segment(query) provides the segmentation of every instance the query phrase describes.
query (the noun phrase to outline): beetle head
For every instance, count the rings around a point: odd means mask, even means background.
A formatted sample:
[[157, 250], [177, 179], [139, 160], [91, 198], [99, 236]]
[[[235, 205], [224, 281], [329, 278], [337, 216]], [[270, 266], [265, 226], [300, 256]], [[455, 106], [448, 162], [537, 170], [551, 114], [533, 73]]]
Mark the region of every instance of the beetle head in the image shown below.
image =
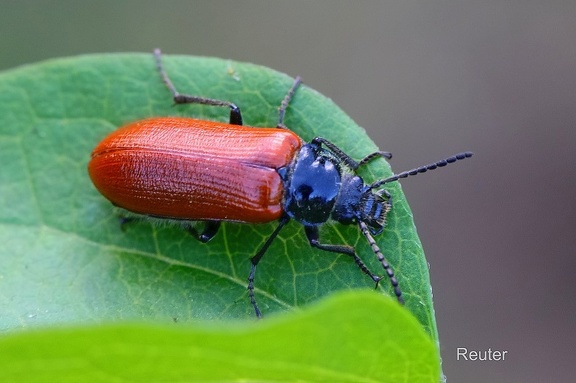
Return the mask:
[[365, 184], [361, 177], [353, 174], [345, 174], [342, 178], [341, 188], [331, 218], [343, 224], [354, 224], [360, 222], [364, 222], [372, 234], [376, 235], [382, 232], [386, 223], [386, 215], [390, 211], [391, 207], [390, 195], [383, 189], [376, 191], [368, 185]]
[[358, 220], [365, 223], [368, 227], [371, 233], [374, 235], [380, 234], [383, 230], [386, 224], [386, 218], [388, 213], [391, 209], [391, 199], [389, 194], [383, 189], [376, 191], [370, 188], [365, 188], [360, 197], [357, 214], [358, 214]]

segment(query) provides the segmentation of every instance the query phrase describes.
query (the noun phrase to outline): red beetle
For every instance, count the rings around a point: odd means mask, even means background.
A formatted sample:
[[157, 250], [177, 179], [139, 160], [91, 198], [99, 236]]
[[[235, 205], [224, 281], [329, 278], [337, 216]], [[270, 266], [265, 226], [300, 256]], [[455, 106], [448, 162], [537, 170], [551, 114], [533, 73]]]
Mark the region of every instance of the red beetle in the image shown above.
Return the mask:
[[[188, 118], [159, 117], [133, 122], [111, 133], [94, 149], [88, 168], [91, 179], [98, 190], [115, 205], [139, 215], [181, 221], [203, 243], [215, 236], [222, 221], [261, 223], [279, 220], [279, 224], [260, 250], [251, 259], [252, 264], [248, 279], [249, 298], [257, 316], [261, 316], [254, 294], [254, 282], [256, 266], [274, 239], [289, 220], [294, 219], [303, 225], [310, 245], [326, 251], [345, 254], [353, 258], [358, 267], [377, 284], [382, 279], [368, 269], [352, 247], [344, 245], [323, 244], [319, 242], [319, 227], [330, 219], [343, 224], [357, 224], [387, 273], [399, 302], [403, 302], [402, 294], [392, 270], [372, 237], [384, 230], [386, 216], [392, 205], [392, 196], [381, 185], [473, 156], [470, 151], [368, 184], [355, 172], [359, 167], [376, 158], [392, 158], [388, 152], [375, 152], [357, 162], [328, 140], [317, 136], [308, 144], [283, 125], [285, 111], [301, 81], [297, 77], [281, 104], [277, 128], [242, 127], [241, 109], [229, 102], [179, 94], [163, 69], [160, 50], [154, 51], [159, 72], [177, 104], [196, 103], [230, 108], [230, 124]], [[188, 222], [202, 221], [206, 224], [200, 234]]]

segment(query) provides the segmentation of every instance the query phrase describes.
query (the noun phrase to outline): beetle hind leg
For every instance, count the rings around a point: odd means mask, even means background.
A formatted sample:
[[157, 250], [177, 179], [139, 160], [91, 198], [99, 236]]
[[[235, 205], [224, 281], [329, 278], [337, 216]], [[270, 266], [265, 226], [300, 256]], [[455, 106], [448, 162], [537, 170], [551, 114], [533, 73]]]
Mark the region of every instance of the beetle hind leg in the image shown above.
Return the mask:
[[243, 122], [240, 108], [231, 102], [189, 95], [179, 93], [173, 84], [164, 68], [162, 61], [162, 54], [160, 49], [155, 49], [153, 53], [156, 63], [157, 68], [165, 84], [172, 94], [174, 102], [177, 104], [200, 104], [218, 106], [230, 108], [230, 114], [229, 123], [233, 125], [243, 125]]

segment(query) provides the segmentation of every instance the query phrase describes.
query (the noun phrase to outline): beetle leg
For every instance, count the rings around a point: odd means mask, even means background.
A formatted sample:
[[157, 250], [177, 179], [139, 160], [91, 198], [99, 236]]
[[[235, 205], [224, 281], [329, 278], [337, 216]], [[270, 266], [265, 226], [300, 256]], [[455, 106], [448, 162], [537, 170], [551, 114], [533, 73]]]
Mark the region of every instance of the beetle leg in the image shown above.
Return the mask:
[[254, 289], [254, 284], [256, 267], [260, 260], [280, 231], [289, 220], [290, 218], [286, 215], [281, 218], [277, 227], [261, 248], [259, 250], [256, 255], [251, 258], [251, 268], [248, 279], [248, 285], [247, 287], [249, 294], [250, 301], [255, 311], [256, 316], [259, 318], [263, 317], [259, 309], [255, 298]]
[[319, 146], [323, 144], [335, 155], [343, 162], [354, 170], [358, 169], [361, 166], [377, 158], [383, 158], [390, 159], [392, 158], [392, 154], [388, 152], [380, 151], [375, 152], [368, 155], [359, 161], [357, 161], [352, 158], [345, 153], [337, 146], [331, 142], [321, 137], [316, 137], [310, 142], [313, 144]]
[[366, 156], [358, 162], [358, 166], [362, 166], [371, 161], [378, 158], [385, 158], [389, 160], [392, 158], [392, 154], [388, 152], [382, 151], [377, 151]]
[[330, 252], [338, 253], [347, 255], [353, 258], [358, 267], [366, 274], [376, 283], [376, 288], [381, 279], [380, 277], [372, 273], [355, 252], [354, 248], [346, 245], [341, 245], [323, 244], [319, 243], [319, 234], [318, 227], [314, 226], [306, 226], [305, 231], [306, 235], [311, 246], [316, 248]]
[[195, 227], [190, 225], [186, 228], [188, 232], [201, 242], [205, 243], [211, 240], [217, 233], [220, 227], [221, 221], [206, 221], [204, 228], [200, 234]]
[[337, 146], [331, 142], [321, 137], [314, 137], [310, 143], [318, 147], [324, 144], [337, 158], [343, 162], [349, 167], [355, 170], [359, 167], [359, 163], [345, 153]]
[[165, 84], [172, 94], [174, 102], [177, 104], [188, 104], [192, 103], [217, 106], [230, 107], [230, 115], [229, 122], [233, 125], [242, 125], [243, 123], [240, 109], [234, 104], [230, 102], [207, 98], [187, 95], [179, 93], [171, 81], [165, 70], [162, 62], [160, 49], [155, 49], [153, 53], [156, 61], [157, 68]]
[[297, 76], [294, 81], [293, 84], [286, 95], [278, 109], [279, 113], [279, 118], [277, 126], [278, 128], [287, 129], [287, 128], [284, 124], [284, 119], [286, 110], [290, 103], [292, 99], [297, 88], [298, 88], [302, 81], [300, 76]]
[[173, 99], [176, 104], [188, 104], [193, 103], [209, 105], [218, 106], [225, 106], [230, 107], [230, 114], [229, 123], [232, 125], [243, 125], [242, 117], [241, 115], [240, 108], [234, 104], [230, 102], [206, 98], [199, 97], [176, 93]]
[[404, 305], [404, 300], [397, 280], [395, 276], [394, 272], [370, 233], [368, 227], [365, 222], [360, 221], [359, 226], [361, 231], [369, 243], [373, 251], [377, 257], [387, 274], [394, 289], [395, 294], [399, 303]]

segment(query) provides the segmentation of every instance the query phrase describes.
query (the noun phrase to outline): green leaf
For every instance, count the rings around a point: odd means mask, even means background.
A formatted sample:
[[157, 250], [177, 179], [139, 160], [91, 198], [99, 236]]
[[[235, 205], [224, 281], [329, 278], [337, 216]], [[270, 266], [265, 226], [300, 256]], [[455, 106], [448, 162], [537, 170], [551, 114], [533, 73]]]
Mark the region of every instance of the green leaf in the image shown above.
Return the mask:
[[[122, 231], [112, 205], [95, 190], [88, 177], [86, 167], [91, 151], [102, 138], [123, 124], [151, 116], [179, 115], [227, 121], [229, 111], [225, 108], [195, 105], [174, 106], [169, 92], [160, 79], [151, 54], [112, 54], [59, 59], [14, 69], [0, 74], [0, 246], [0, 331], [55, 325], [142, 319], [164, 322], [219, 318], [249, 318], [254, 315], [247, 296], [246, 287], [251, 257], [271, 233], [276, 224], [248, 225], [226, 223], [210, 244], [201, 244], [177, 227], [139, 222], [128, 224]], [[300, 225], [292, 221], [281, 233], [260, 263], [256, 277], [256, 297], [265, 316], [275, 312], [296, 310], [335, 291], [356, 288], [373, 289], [373, 282], [361, 273], [349, 257], [310, 249]], [[219, 59], [184, 56], [164, 56], [166, 68], [180, 92], [231, 101], [241, 107], [245, 125], [274, 127], [277, 122], [277, 108], [293, 80], [286, 75], [255, 65]], [[433, 339], [437, 339], [427, 264], [414, 226], [411, 213], [399, 185], [394, 183], [387, 186], [395, 201], [385, 232], [376, 239], [397, 275], [406, 300], [406, 307]], [[306, 141], [318, 136], [328, 138], [357, 160], [377, 149], [361, 129], [329, 99], [305, 86], [299, 88], [287, 112], [285, 123]], [[325, 224], [321, 231], [321, 242], [351, 245], [374, 272], [385, 274], [355, 225]], [[377, 159], [362, 171], [364, 178], [369, 181], [391, 175], [387, 161]], [[389, 280], [384, 280], [375, 294], [390, 294]]]
[[304, 311], [280, 316], [272, 316], [257, 323], [244, 321], [199, 323], [194, 326], [136, 324], [119, 324], [97, 327], [78, 327], [22, 332], [0, 338], [0, 382], [156, 382], [160, 381], [181, 382], [230, 382], [234, 381], [273, 382], [436, 382], [439, 375], [437, 351], [434, 344], [415, 319], [392, 300], [369, 292], [354, 291], [334, 296]]

